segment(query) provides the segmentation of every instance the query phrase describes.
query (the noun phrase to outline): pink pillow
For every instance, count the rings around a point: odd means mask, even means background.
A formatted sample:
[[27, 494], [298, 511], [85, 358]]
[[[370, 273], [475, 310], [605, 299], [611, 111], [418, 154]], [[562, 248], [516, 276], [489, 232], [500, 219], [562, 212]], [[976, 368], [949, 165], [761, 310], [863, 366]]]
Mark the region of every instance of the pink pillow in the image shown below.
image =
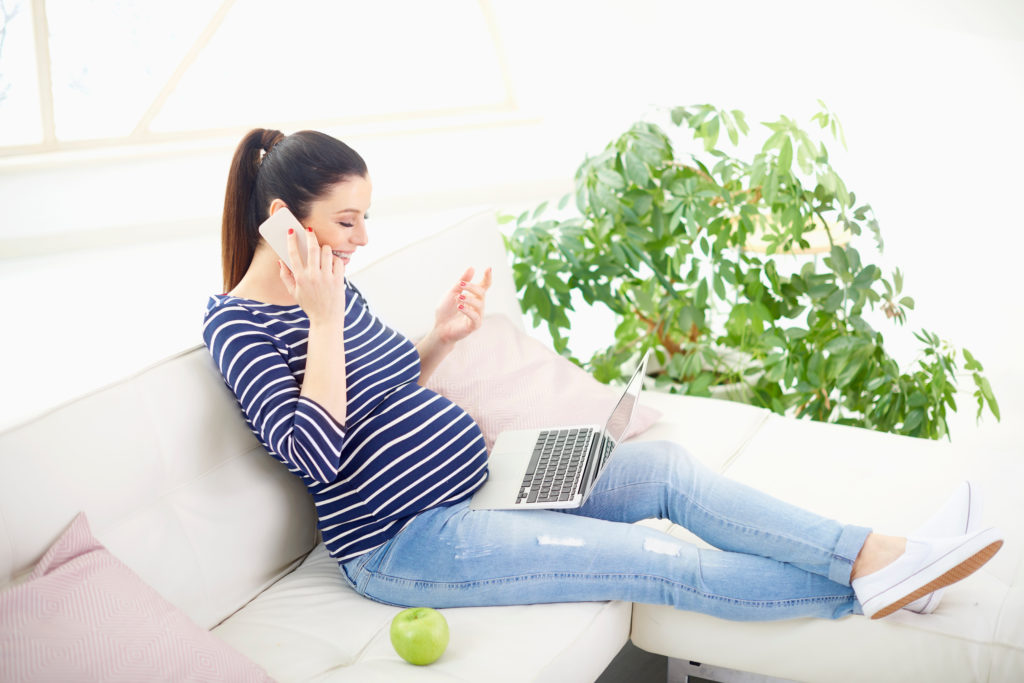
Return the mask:
[[[623, 389], [602, 384], [581, 369], [520, 330], [506, 316], [495, 314], [486, 317], [477, 331], [459, 343], [428, 379], [427, 387], [455, 402], [468, 412], [482, 429], [489, 450], [498, 433], [505, 430], [593, 423], [603, 425]], [[648, 429], [662, 414], [657, 410], [644, 406], [642, 393], [641, 402], [627, 435], [634, 436]]]
[[26, 581], [0, 593], [0, 679], [6, 683], [18, 681], [200, 681], [273, 681], [260, 667], [188, 618], [93, 538], [84, 513], [79, 513], [54, 545], [44, 555]]

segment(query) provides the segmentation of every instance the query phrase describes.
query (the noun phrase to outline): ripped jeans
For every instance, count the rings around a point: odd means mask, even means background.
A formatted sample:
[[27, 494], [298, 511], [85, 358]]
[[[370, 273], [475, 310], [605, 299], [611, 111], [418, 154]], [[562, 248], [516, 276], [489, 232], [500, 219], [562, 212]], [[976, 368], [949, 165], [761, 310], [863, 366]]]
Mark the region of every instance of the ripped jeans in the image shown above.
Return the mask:
[[[836, 618], [861, 611], [849, 583], [852, 566], [870, 530], [863, 527], [845, 526], [783, 502], [715, 473], [670, 442], [631, 442], [620, 446], [583, 508], [572, 511], [471, 511], [467, 501], [422, 513], [385, 544], [341, 565], [343, 576], [358, 593], [377, 601], [400, 606], [458, 607], [558, 602], [618, 600], [667, 605], [733, 620], [771, 620], [804, 617]], [[669, 518], [718, 549], [704, 549], [634, 522], [650, 518]]]

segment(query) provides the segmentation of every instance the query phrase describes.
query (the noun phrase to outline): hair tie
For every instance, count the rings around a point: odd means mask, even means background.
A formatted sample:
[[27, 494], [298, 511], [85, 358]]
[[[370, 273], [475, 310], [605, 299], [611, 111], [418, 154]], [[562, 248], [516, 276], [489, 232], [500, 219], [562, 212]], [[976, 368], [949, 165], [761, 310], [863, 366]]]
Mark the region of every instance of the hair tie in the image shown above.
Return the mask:
[[[279, 142], [286, 137], [280, 131], [274, 130], [264, 130], [260, 148], [263, 153], [260, 158], [259, 163], [261, 166]], [[265, 142], [269, 138], [271, 142]]]

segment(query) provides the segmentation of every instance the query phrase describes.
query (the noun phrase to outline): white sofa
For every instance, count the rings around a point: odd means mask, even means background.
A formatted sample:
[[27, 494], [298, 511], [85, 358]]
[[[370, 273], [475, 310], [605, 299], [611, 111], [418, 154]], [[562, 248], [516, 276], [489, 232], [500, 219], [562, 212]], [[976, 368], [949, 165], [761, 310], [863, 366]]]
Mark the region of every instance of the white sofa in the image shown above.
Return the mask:
[[[856, 616], [834, 622], [810, 620], [742, 625], [660, 607], [613, 602], [444, 610], [452, 632], [448, 652], [430, 667], [409, 666], [391, 650], [387, 629], [397, 609], [355, 595], [317, 539], [312, 504], [302, 485], [265, 453], [248, 430], [204, 347], [196, 346], [117, 383], [70, 402], [0, 434], [0, 588], [25, 582], [26, 575], [79, 511], [86, 513], [96, 538], [188, 617], [283, 681], [594, 681], [629, 638], [642, 649], [670, 656], [670, 675], [680, 679], [693, 672], [723, 680], [745, 672], [798, 681], [1024, 681], [1024, 598], [1021, 541], [1024, 537], [1024, 504], [1018, 490], [1024, 479], [1024, 463], [958, 451], [955, 446], [782, 418], [743, 404], [649, 392], [642, 400], [663, 412], [662, 418], [638, 439], [675, 439], [715, 469], [810, 509], [896, 533], [913, 529], [960, 480], [970, 475], [988, 489], [988, 517], [1003, 528], [1008, 539], [1001, 553], [978, 574], [951, 589], [937, 614], [926, 617], [904, 613], [876, 623]], [[495, 220], [485, 213], [418, 241], [352, 275], [379, 315], [413, 338], [428, 329], [439, 294], [466, 264], [496, 267], [488, 309], [522, 322]], [[653, 520], [668, 532], [685, 536], [687, 532]]]

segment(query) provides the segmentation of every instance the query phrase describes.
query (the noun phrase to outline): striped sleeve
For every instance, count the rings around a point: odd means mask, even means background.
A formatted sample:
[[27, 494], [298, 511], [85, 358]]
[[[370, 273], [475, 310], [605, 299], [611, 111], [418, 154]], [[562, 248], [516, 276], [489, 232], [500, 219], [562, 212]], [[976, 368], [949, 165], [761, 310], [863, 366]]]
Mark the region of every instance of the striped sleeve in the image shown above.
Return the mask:
[[236, 397], [246, 418], [268, 452], [296, 473], [318, 482], [330, 483], [336, 478], [340, 464], [340, 455], [345, 437], [345, 429], [319, 403], [300, 395], [300, 385], [292, 373], [275, 337], [249, 311], [238, 305], [225, 305], [210, 312], [203, 329], [204, 340], [223, 378]]

